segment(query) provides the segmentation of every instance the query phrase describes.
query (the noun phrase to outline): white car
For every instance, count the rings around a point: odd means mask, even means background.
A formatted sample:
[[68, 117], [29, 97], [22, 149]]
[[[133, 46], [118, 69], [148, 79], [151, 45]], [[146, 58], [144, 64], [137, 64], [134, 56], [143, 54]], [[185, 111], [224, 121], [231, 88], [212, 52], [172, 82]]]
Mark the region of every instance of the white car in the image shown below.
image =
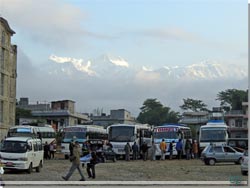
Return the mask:
[[242, 175], [247, 175], [248, 173], [248, 150], [245, 150], [243, 155], [243, 159], [241, 165], [241, 171]]

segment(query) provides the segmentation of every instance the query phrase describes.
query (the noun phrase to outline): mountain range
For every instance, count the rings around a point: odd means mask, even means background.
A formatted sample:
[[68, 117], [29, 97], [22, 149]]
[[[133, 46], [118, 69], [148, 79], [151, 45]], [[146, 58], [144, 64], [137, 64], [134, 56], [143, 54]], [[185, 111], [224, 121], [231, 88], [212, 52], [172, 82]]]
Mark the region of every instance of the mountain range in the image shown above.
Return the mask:
[[236, 64], [225, 64], [213, 61], [205, 61], [198, 63], [186, 66], [164, 66], [156, 69], [148, 68], [145, 66], [139, 67], [131, 66], [124, 58], [120, 57], [112, 57], [107, 55], [103, 55], [99, 57], [92, 60], [88, 60], [84, 61], [83, 59], [64, 58], [53, 55], [51, 55], [49, 59], [53, 62], [46, 69], [51, 75], [66, 76], [72, 78], [86, 78], [117, 79], [130, 79], [141, 78], [140, 76], [146, 77], [159, 80], [205, 80], [228, 79], [233, 79], [240, 80], [245, 78], [248, 76], [247, 69], [243, 67]]

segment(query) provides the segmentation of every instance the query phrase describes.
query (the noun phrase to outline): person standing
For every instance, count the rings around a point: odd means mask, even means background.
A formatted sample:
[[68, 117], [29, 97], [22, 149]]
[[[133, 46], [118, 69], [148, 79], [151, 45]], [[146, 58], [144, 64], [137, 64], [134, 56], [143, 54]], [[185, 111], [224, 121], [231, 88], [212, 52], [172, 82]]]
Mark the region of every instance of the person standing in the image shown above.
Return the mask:
[[97, 163], [97, 157], [95, 152], [93, 151], [92, 150], [91, 155], [90, 163], [87, 164], [87, 169], [86, 169], [88, 174], [88, 178], [93, 178], [94, 180], [96, 176], [95, 171], [95, 166]]
[[157, 147], [154, 141], [152, 141], [152, 147], [151, 156], [151, 160], [154, 160], [152, 161], [156, 160], [156, 153]]
[[132, 145], [133, 159], [133, 160], [137, 160], [138, 159], [138, 155], [139, 149], [137, 144], [136, 143], [135, 141], [133, 145]]
[[171, 161], [173, 154], [173, 144], [175, 143], [174, 139], [170, 144], [169, 146], [169, 150], [168, 148], [170, 154], [169, 158]]
[[44, 159], [49, 159], [50, 158], [49, 155], [49, 151], [50, 149], [48, 144], [46, 140], [44, 147]]
[[54, 148], [54, 144], [52, 143], [51, 142], [49, 146], [50, 154], [50, 159], [54, 159], [54, 152], [55, 154]]
[[181, 159], [183, 144], [182, 143], [182, 139], [179, 139], [176, 145], [177, 154], [179, 161]]
[[162, 142], [160, 144], [161, 156], [161, 160], [165, 160], [165, 157], [167, 145], [164, 139], [162, 139]]
[[194, 157], [194, 159], [198, 159], [198, 145], [196, 140], [195, 139], [192, 146], [192, 150]]
[[191, 142], [188, 138], [186, 141], [185, 147], [186, 157], [187, 160], [190, 160], [191, 156], [190, 157], [191, 153], [190, 152], [192, 147]]
[[71, 167], [68, 172], [66, 176], [62, 176], [62, 180], [63, 179], [66, 181], [72, 176], [73, 172], [77, 169], [81, 177], [80, 181], [85, 181], [84, 175], [83, 174], [80, 168], [80, 146], [78, 142], [79, 141], [76, 141], [73, 148], [73, 155], [71, 156], [72, 160], [72, 164]]
[[125, 160], [128, 161], [130, 160], [130, 155], [131, 147], [129, 143], [128, 141], [124, 148], [125, 154]]
[[143, 159], [145, 162], [147, 160], [148, 148], [147, 144], [148, 143], [144, 142], [141, 147]]

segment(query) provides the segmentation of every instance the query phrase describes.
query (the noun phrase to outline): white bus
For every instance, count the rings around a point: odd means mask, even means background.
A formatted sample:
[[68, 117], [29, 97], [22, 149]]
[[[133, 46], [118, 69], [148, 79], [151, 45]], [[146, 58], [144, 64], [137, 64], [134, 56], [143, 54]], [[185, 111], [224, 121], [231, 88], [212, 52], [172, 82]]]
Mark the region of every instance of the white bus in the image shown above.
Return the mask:
[[78, 141], [81, 147], [83, 143], [90, 139], [99, 139], [103, 140], [107, 139], [107, 134], [106, 129], [103, 128], [103, 127], [95, 125], [76, 125], [72, 126], [66, 127], [62, 129], [62, 136], [61, 151], [64, 155], [67, 160], [70, 154], [69, 145], [72, 140], [77, 141]]
[[168, 148], [170, 144], [170, 143], [174, 141], [173, 146], [173, 155], [177, 155], [177, 152], [175, 147], [177, 142], [180, 140], [178, 139], [182, 139], [183, 147], [183, 152], [181, 153], [185, 154], [185, 144], [187, 139], [191, 139], [192, 137], [191, 129], [185, 125], [183, 124], [163, 124], [165, 125], [158, 126], [153, 129], [153, 138], [154, 142], [156, 145], [156, 152], [155, 154], [156, 158], [160, 158], [161, 155], [160, 144], [162, 141], [163, 138], [167, 145], [167, 150], [166, 155], [169, 155]]
[[117, 154], [115, 155], [125, 156], [125, 154], [124, 147], [127, 142], [131, 145], [131, 148], [135, 141], [139, 147], [139, 154], [140, 152], [140, 147], [145, 141], [150, 147], [152, 143], [152, 134], [151, 127], [147, 124], [136, 124], [132, 125], [128, 124], [113, 124], [115, 125], [110, 125], [107, 129], [109, 142], [113, 145], [113, 151]]
[[218, 145], [226, 144], [229, 136], [228, 133], [228, 127], [223, 120], [210, 120], [206, 125], [202, 125], [200, 128], [199, 135], [199, 148], [200, 152], [208, 145], [211, 143]]
[[32, 125], [16, 125], [18, 126], [10, 127], [7, 134], [7, 137], [25, 137], [40, 138], [42, 141], [43, 146], [44, 145], [46, 141], [49, 144], [54, 144], [54, 147], [56, 147], [56, 133], [53, 127], [49, 125], [48, 125], [30, 126]]

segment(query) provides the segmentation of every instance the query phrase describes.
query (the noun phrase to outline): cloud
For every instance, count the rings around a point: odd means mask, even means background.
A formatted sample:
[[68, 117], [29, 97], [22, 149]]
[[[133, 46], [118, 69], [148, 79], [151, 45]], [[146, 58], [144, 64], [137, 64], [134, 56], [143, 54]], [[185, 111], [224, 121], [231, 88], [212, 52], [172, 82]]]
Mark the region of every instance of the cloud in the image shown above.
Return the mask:
[[128, 62], [122, 58], [120, 57], [117, 59], [115, 59], [109, 58], [110, 62], [118, 66], [125, 67], [127, 67], [128, 69], [129, 65]]
[[50, 0], [36, 1], [35, 4], [33, 0], [11, 0], [9, 1], [3, 1], [2, 8], [2, 16], [6, 18], [15, 31], [22, 36], [39, 44], [54, 46], [63, 48], [70, 47], [80, 45], [82, 40], [86, 37], [100, 38], [104, 39], [106, 38], [110, 38], [110, 36], [106, 36], [102, 34], [92, 32], [83, 27], [83, 23], [89, 18], [89, 15], [84, 12], [78, 7], [60, 0]]
[[78, 70], [82, 72], [84, 72], [91, 76], [93, 76], [97, 74], [92, 70], [90, 69], [91, 65], [91, 62], [89, 61], [87, 61], [87, 65], [84, 65], [83, 63], [83, 59], [78, 59], [67, 57], [60, 57], [53, 55], [52, 55], [48, 58], [51, 60], [57, 63], [72, 63], [74, 67]]
[[145, 66], [143, 66], [142, 69], [144, 71], [149, 71], [150, 72], [154, 70], [151, 68], [149, 68]]
[[139, 84], [146, 85], [144, 84], [148, 85], [150, 83], [156, 83], [160, 81], [161, 80], [161, 76], [160, 74], [156, 72], [146, 71], [142, 70], [144, 71], [140, 71], [136, 73], [135, 78], [135, 82]]

